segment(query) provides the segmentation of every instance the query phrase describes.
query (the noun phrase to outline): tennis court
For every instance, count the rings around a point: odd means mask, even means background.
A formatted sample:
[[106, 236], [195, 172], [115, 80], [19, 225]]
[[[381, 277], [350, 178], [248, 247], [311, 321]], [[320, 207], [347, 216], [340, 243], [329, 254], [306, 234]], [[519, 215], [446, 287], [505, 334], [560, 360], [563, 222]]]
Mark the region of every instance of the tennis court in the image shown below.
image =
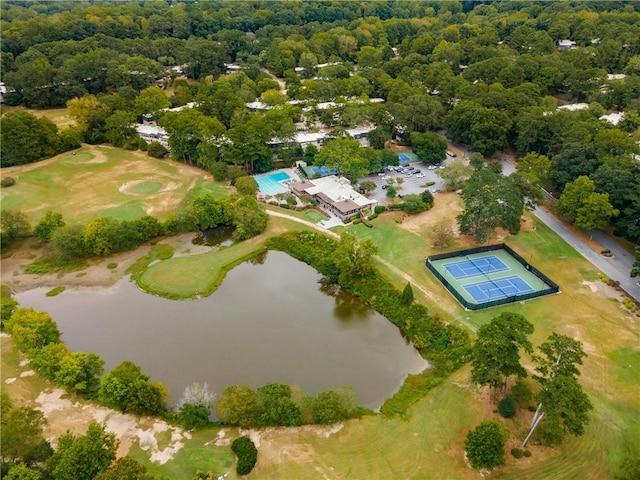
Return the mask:
[[398, 157], [399, 165], [407, 164], [413, 162], [419, 161], [419, 158], [414, 153], [410, 152], [405, 152], [401, 153], [398, 153]]
[[538, 297], [560, 291], [558, 286], [508, 246], [504, 244], [499, 244], [429, 256], [426, 262], [426, 266], [455, 298], [466, 308], [475, 310]]
[[308, 166], [300, 167], [306, 177], [310, 179], [314, 178], [323, 177], [331, 175], [337, 175], [339, 170], [329, 168], [323, 165], [321, 166]]
[[488, 280], [472, 284], [464, 285], [464, 289], [479, 303], [512, 297], [523, 294], [531, 293], [535, 291], [529, 284], [518, 276], [513, 276], [492, 280]]
[[443, 264], [443, 266], [456, 280], [494, 272], [499, 272], [509, 270], [509, 269], [496, 255], [490, 255], [485, 257], [467, 258], [466, 260]]

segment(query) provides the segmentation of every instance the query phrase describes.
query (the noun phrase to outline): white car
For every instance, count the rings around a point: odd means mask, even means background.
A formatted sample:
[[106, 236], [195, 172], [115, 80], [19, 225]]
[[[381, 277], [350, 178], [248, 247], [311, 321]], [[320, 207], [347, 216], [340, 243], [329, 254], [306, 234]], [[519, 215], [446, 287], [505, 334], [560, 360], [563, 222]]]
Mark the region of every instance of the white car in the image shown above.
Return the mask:
[[424, 178], [425, 176], [425, 174], [421, 173], [419, 173], [414, 176], [417, 178]]

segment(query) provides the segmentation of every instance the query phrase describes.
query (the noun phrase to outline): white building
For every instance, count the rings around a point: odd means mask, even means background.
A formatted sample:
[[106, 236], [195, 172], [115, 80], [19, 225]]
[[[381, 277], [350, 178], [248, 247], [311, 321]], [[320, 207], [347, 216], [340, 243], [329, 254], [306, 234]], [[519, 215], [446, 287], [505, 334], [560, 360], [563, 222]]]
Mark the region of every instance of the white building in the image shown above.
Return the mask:
[[624, 117], [624, 112], [614, 112], [602, 116], [598, 119], [606, 121], [614, 125], [614, 126], [618, 124]]
[[574, 41], [567, 39], [563, 39], [565, 40], [559, 40], [557, 43], [557, 48], [560, 50], [574, 49], [577, 47], [577, 43]]
[[318, 201], [320, 207], [343, 220], [353, 217], [355, 215], [360, 214], [364, 216], [372, 214], [377, 203], [376, 199], [368, 199], [353, 189], [348, 179], [333, 175], [311, 180], [304, 180], [300, 182], [295, 182], [290, 185], [293, 192], [298, 195], [307, 194]]

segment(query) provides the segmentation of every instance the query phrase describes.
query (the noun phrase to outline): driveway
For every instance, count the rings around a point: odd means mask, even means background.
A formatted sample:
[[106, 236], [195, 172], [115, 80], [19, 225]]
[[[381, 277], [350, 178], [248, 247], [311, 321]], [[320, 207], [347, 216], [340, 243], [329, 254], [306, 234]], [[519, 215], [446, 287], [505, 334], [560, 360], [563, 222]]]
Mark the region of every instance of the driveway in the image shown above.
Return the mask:
[[[604, 257], [595, 251], [570, 229], [551, 213], [542, 208], [538, 207], [533, 212], [535, 216], [549, 227], [594, 265], [610, 278], [620, 282], [620, 286], [631, 296], [636, 300], [640, 302], [640, 288], [636, 279], [629, 277], [635, 259], [630, 253], [623, 249], [612, 239], [600, 231], [593, 232], [592, 238], [605, 248], [610, 250], [615, 256], [611, 258]], [[503, 172], [507, 176], [515, 171], [515, 167], [506, 160], [502, 160]]]

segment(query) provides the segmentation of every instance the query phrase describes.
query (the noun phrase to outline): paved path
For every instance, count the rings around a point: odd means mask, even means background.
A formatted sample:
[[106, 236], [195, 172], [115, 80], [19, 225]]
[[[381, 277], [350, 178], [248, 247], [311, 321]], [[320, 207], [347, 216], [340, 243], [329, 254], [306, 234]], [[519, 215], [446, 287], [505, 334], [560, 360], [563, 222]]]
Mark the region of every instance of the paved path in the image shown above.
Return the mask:
[[[592, 238], [606, 249], [608, 249], [614, 254], [613, 258], [604, 257], [594, 250], [569, 228], [551, 213], [542, 208], [538, 207], [533, 212], [536, 217], [544, 223], [601, 271], [610, 278], [620, 282], [620, 286], [632, 297], [640, 302], [640, 286], [636, 283], [637, 279], [631, 278], [630, 273], [635, 259], [631, 254], [622, 248], [612, 239], [600, 231], [594, 232]], [[507, 176], [516, 170], [514, 166], [506, 160], [502, 160], [503, 172]]]

